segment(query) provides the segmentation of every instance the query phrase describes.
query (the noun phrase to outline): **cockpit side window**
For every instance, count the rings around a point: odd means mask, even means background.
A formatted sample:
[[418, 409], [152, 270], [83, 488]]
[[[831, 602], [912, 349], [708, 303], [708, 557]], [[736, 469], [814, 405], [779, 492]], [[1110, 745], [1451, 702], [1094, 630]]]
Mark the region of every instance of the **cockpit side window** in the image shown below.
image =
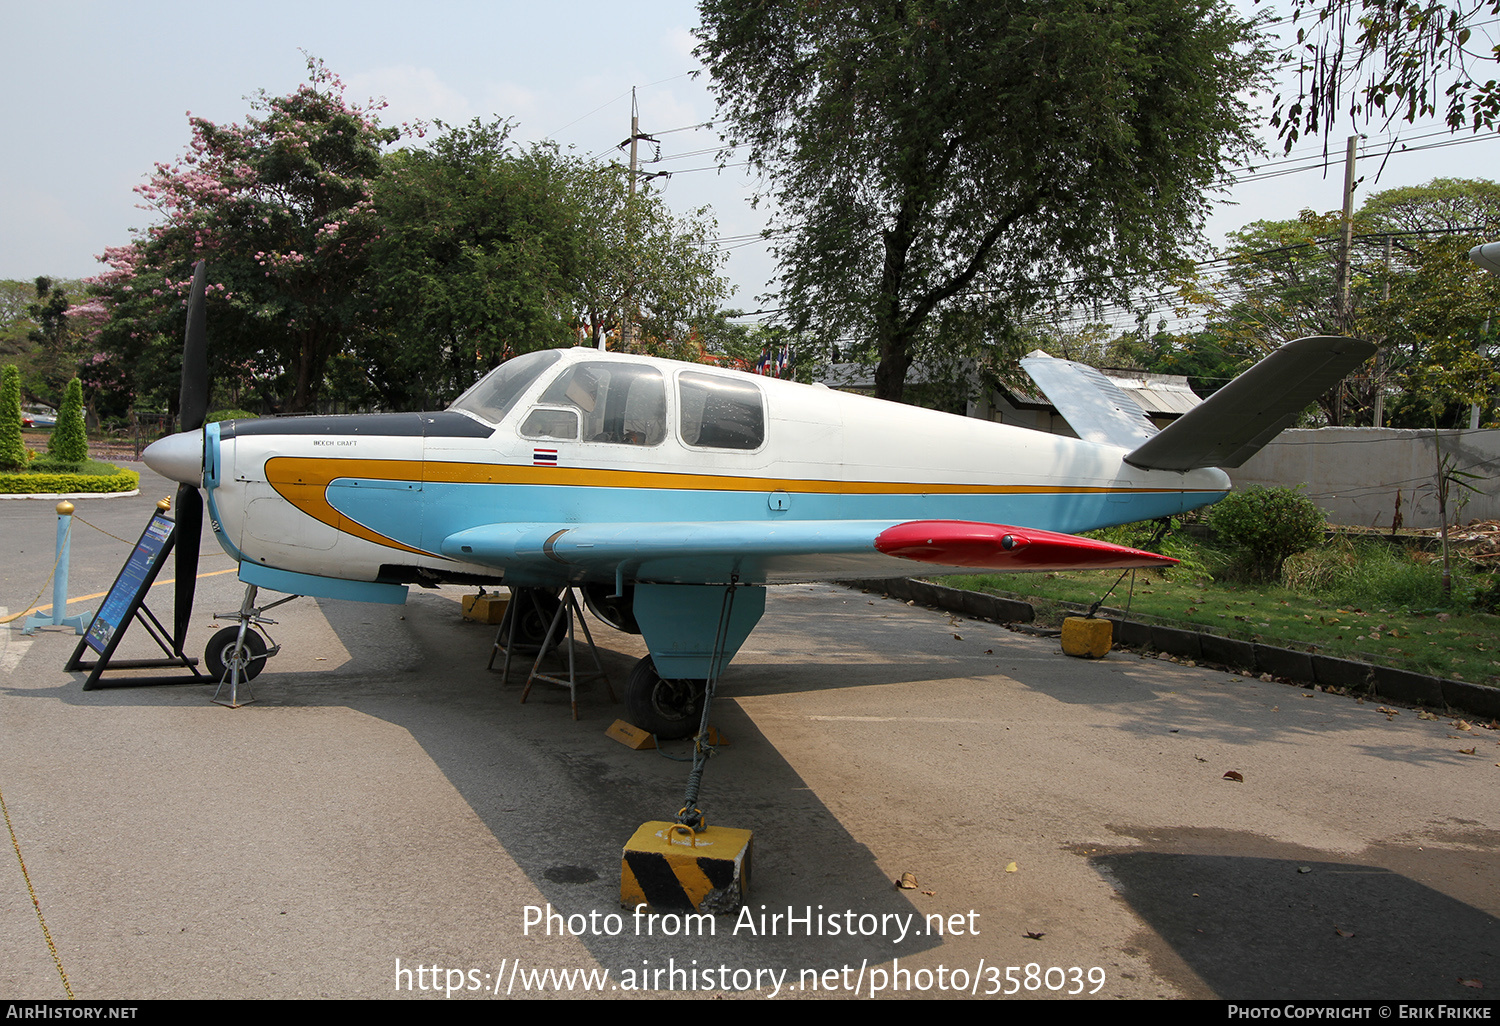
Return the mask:
[[758, 449], [765, 440], [764, 407], [760, 390], [754, 383], [727, 377], [684, 371], [679, 375], [680, 427], [684, 444], [696, 447], [748, 450]]
[[468, 411], [491, 423], [499, 423], [533, 382], [560, 358], [556, 350], [541, 350], [516, 357], [500, 365], [463, 394], [448, 409]]
[[528, 414], [520, 429], [522, 437], [558, 440], [576, 440], [579, 436], [579, 411], [575, 409], [563, 409], [544, 407], [534, 407]]
[[646, 364], [598, 361], [578, 363], [564, 370], [544, 391], [538, 402], [555, 407], [571, 407], [577, 410], [582, 424], [580, 438], [585, 441], [647, 446], [658, 445], [665, 436], [666, 407], [664, 378], [659, 370]]

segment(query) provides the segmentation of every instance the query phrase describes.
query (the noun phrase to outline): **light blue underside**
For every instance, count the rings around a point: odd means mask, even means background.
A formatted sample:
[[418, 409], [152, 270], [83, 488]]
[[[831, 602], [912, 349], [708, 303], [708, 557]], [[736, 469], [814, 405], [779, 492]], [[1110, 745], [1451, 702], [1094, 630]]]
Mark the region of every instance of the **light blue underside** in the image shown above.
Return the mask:
[[286, 594], [400, 605], [406, 601], [407, 586], [337, 579], [288, 571], [248, 562], [241, 562], [238, 577], [243, 582]]
[[1102, 493], [854, 495], [792, 494], [787, 512], [772, 512], [767, 503], [769, 491], [733, 492], [673, 489], [495, 484], [424, 483], [418, 491], [386, 481], [338, 479], [326, 491], [330, 504], [351, 519], [391, 539], [428, 552], [445, 553], [445, 542], [464, 531], [510, 525], [527, 528], [677, 523], [694, 524], [866, 521], [889, 524], [921, 519], [969, 520], [1071, 533], [1180, 513], [1218, 500], [1224, 493], [1145, 492], [1141, 493]]

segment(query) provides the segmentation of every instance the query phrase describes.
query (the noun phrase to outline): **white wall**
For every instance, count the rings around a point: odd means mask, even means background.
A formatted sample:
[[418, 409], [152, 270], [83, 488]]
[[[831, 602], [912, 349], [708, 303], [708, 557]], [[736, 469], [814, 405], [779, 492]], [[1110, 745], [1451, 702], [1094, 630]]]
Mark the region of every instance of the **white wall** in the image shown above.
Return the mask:
[[[1339, 525], [1390, 528], [1399, 491], [1402, 526], [1409, 528], [1434, 528], [1439, 526], [1434, 480], [1438, 470], [1435, 437], [1432, 430], [1356, 428], [1288, 429], [1242, 467], [1228, 471], [1237, 488], [1306, 485], [1305, 493], [1329, 513], [1330, 522]], [[1480, 475], [1479, 479], [1468, 479], [1480, 492], [1476, 494], [1457, 487], [1450, 491], [1450, 523], [1465, 524], [1475, 520], [1500, 520], [1500, 430], [1438, 431], [1442, 452], [1456, 457], [1456, 469]], [[1469, 496], [1466, 506], [1454, 509], [1465, 494]]]

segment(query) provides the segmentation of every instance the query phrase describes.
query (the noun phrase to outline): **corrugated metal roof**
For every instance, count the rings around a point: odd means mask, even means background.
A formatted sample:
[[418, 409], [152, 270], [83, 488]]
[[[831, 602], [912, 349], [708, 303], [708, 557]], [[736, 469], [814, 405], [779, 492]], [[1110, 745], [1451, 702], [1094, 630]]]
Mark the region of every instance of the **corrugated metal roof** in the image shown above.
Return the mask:
[[[1196, 407], [1201, 401], [1191, 389], [1185, 376], [1150, 373], [1138, 370], [1105, 368], [1101, 371], [1116, 384], [1151, 416], [1178, 417]], [[874, 386], [874, 365], [859, 363], [836, 363], [831, 366], [824, 380], [830, 387], [871, 391]], [[1006, 385], [1001, 389], [1016, 408], [1056, 409], [1039, 391], [1014, 385]], [[909, 370], [906, 381], [910, 384], [921, 384], [930, 378], [922, 364], [914, 364]]]
[[1113, 381], [1150, 415], [1182, 416], [1202, 402], [1191, 389], [1185, 376], [1149, 374], [1107, 369], [1102, 372]]

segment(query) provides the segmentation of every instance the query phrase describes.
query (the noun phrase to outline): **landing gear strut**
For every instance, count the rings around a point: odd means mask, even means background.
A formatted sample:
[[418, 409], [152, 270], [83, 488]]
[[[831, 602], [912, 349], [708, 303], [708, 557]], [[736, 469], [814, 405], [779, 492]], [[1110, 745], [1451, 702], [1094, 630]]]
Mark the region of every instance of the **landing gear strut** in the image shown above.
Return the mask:
[[[253, 697], [239, 698], [238, 686], [258, 676], [266, 660], [280, 651], [280, 645], [273, 642], [268, 648], [267, 640], [261, 636], [266, 626], [277, 623], [262, 614], [299, 596], [291, 595], [263, 607], [254, 605], [258, 590], [257, 585], [247, 585], [240, 609], [234, 613], [215, 613], [216, 618], [237, 620], [238, 624], [224, 628], [212, 636], [205, 654], [205, 666], [209, 674], [220, 682], [212, 701], [233, 708], [255, 701]], [[226, 684], [230, 687], [226, 700], [219, 698]]]

